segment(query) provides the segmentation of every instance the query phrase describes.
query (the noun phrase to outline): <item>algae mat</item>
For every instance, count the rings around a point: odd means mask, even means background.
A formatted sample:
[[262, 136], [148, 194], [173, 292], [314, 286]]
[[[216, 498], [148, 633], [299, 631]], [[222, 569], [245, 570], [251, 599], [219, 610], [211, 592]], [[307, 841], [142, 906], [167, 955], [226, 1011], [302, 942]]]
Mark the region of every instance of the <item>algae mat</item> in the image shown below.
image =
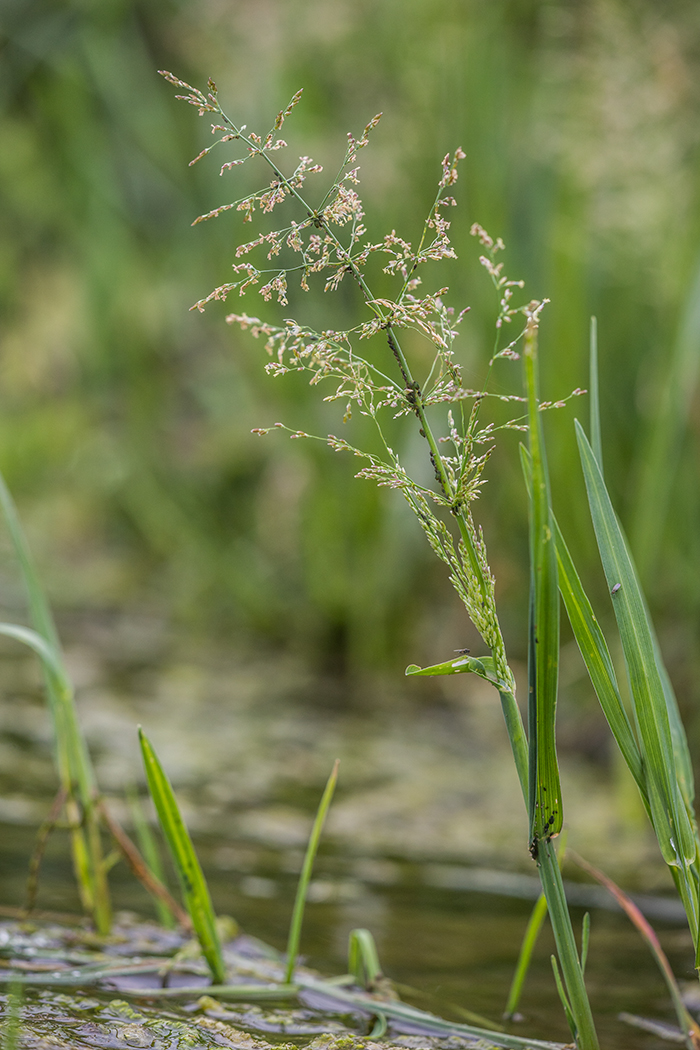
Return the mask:
[[[558, 1044], [524, 1040], [493, 1032], [493, 1042], [488, 1032], [445, 1021], [401, 1002], [388, 984], [369, 992], [354, 985], [348, 976], [329, 980], [301, 967], [295, 975], [296, 991], [290, 996], [277, 990], [284, 970], [279, 953], [251, 937], [234, 937], [225, 948], [229, 984], [212, 988], [196, 947], [183, 936], [148, 923], [117, 924], [113, 935], [102, 940], [83, 928], [48, 924], [9, 922], [0, 925], [0, 980], [2, 984], [3, 1046], [49, 1050], [150, 1047], [156, 1050], [217, 1047], [258, 1050], [285, 1045], [316, 1050], [387, 1050], [391, 1047], [419, 1050], [532, 1046], [533, 1050], [553, 1050]], [[250, 1000], [237, 1001], [244, 987], [257, 986]]]

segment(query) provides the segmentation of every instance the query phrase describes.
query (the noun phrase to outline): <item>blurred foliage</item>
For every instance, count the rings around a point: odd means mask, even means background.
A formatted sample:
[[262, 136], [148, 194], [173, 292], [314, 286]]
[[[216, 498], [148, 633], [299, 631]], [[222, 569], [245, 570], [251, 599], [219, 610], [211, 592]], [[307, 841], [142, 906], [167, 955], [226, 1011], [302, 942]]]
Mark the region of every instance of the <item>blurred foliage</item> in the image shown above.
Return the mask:
[[[506, 241], [508, 275], [525, 278], [529, 296], [551, 298], [542, 326], [544, 397], [555, 398], [587, 384], [588, 318], [598, 315], [605, 453], [609, 483], [641, 558], [678, 678], [695, 673], [685, 653], [700, 620], [696, 376], [700, 339], [700, 155], [700, 8], [689, 0], [376, 0], [5, 0], [0, 28], [0, 141], [2, 346], [0, 360], [0, 458], [59, 607], [147, 606], [201, 627], [296, 646], [336, 669], [436, 661], [473, 637], [448, 584], [399, 497], [353, 480], [353, 462], [320, 446], [251, 436], [250, 429], [277, 421], [322, 434], [339, 428], [336, 412], [296, 377], [273, 381], [264, 376], [260, 345], [225, 327], [220, 303], [190, 315], [188, 305], [227, 279], [239, 231], [235, 215], [190, 228], [193, 217], [233, 197], [215, 162], [186, 166], [207, 141], [207, 128], [155, 72], [164, 67], [200, 87], [212, 75], [226, 110], [261, 131], [300, 85], [306, 93], [285, 131], [292, 158], [308, 153], [334, 171], [348, 129], [357, 132], [379, 108], [385, 115], [362, 161], [362, 193], [373, 238], [393, 228], [411, 240], [432, 201], [442, 155], [460, 145], [466, 150], [451, 233], [461, 260], [443, 274], [456, 306], [471, 305], [460, 350], [468, 382], [480, 383], [491, 344], [495, 302], [468, 231], [475, 220]], [[505, 434], [493, 459], [481, 509], [511, 647], [522, 652], [525, 616], [525, 505], [514, 434]], [[547, 418], [555, 507], [582, 567], [597, 572], [599, 600], [605, 596], [583, 500], [571, 417], [588, 409], [581, 400]], [[335, 296], [292, 294], [287, 313], [342, 328], [357, 306], [350, 286]], [[501, 364], [496, 389], [520, 391], [518, 366]], [[250, 313], [274, 314], [252, 292], [243, 306]], [[413, 435], [395, 438], [411, 458]]]

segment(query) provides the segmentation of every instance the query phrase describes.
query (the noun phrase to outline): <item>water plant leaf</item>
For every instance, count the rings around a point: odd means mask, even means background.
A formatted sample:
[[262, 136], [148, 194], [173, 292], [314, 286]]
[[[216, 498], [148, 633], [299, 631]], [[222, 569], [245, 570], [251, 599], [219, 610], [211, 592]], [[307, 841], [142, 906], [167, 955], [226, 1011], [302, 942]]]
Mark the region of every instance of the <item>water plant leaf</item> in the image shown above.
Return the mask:
[[[486, 1045], [503, 1047], [509, 1050], [562, 1050], [561, 1044], [522, 1037], [481, 1027], [476, 1025], [459, 1022], [448, 1021], [429, 1012], [399, 1001], [381, 1000], [381, 1011], [389, 1018], [408, 1023], [426, 1033], [440, 1035], [444, 1034], [474, 1037], [483, 1040]], [[343, 988], [325, 981], [305, 975], [299, 974], [298, 983], [302, 989], [308, 989], [323, 994], [340, 1003], [366, 1011], [376, 1012], [377, 1000], [365, 992]]]
[[[621, 696], [613, 663], [605, 637], [594, 613], [556, 519], [552, 514], [556, 545], [559, 588], [575, 638], [605, 716], [623, 756], [635, 780], [647, 808], [646, 785], [640, 751]], [[531, 487], [531, 468], [529, 453], [521, 445], [521, 454], [527, 487]]]
[[577, 1028], [572, 1009], [565, 991], [561, 977], [556, 956], [553, 953], [550, 957], [556, 988], [565, 1013], [566, 1018], [575, 1044], [578, 1042], [577, 1034]]
[[225, 985], [226, 972], [214, 912], [208, 887], [190, 837], [181, 815], [172, 787], [149, 740], [139, 726], [138, 733], [149, 790], [154, 803], [160, 824], [174, 863], [180, 883], [184, 902], [203, 953], [216, 984]]
[[388, 1026], [388, 1021], [386, 1015], [382, 1012], [376, 1010], [375, 1023], [367, 1038], [370, 1040], [378, 1040], [383, 1038], [386, 1034]]
[[[531, 315], [525, 335], [523, 356], [528, 407], [529, 458], [522, 456], [523, 469], [529, 485], [530, 535], [530, 599], [528, 667], [529, 688], [528, 703], [529, 745], [529, 807], [531, 851], [537, 862], [567, 994], [562, 988], [562, 1002], [580, 1050], [597, 1050], [599, 1044], [579, 958], [556, 853], [551, 840], [562, 828], [562, 806], [555, 733], [559, 648], [559, 595], [556, 550], [544, 437], [538, 394], [537, 345], [537, 323]], [[559, 969], [555, 967], [555, 979], [560, 987]]]
[[[545, 893], [541, 893], [534, 906], [524, 934], [518, 959], [503, 1016], [504, 1020], [512, 1020], [517, 1012], [524, 984], [538, 937], [547, 914], [547, 905]], [[567, 834], [565, 830], [561, 837], [558, 853], [558, 863], [561, 870], [566, 850], [566, 840]]]
[[621, 696], [613, 663], [605, 637], [594, 613], [558, 524], [554, 519], [560, 591], [575, 638], [608, 724], [647, 806], [645, 776], [639, 747]]
[[[654, 636], [628, 546], [609, 497], [599, 466], [583, 430], [577, 421], [576, 430], [591, 515], [603, 567], [610, 591], [629, 678], [646, 779], [647, 793], [652, 820], [664, 859], [670, 866], [686, 867], [696, 859], [697, 841], [675, 770], [674, 742], [669, 719], [667, 700], [657, 662]], [[690, 917], [694, 937], [697, 930], [697, 889], [688, 900], [695, 914]]]
[[300, 985], [283, 983], [277, 984], [258, 984], [223, 984], [169, 987], [163, 988], [120, 988], [120, 994], [138, 998], [163, 999], [184, 999], [201, 997], [204, 993], [211, 998], [224, 999], [243, 1002], [272, 1001], [294, 998], [298, 995]]
[[590, 941], [590, 935], [591, 921], [590, 912], [585, 912], [582, 923], [581, 952], [581, 968], [584, 973], [586, 966]]
[[368, 989], [379, 978], [383, 975], [374, 938], [370, 931], [364, 928], [358, 928], [351, 931], [349, 935], [348, 952], [348, 971], [354, 978], [357, 984]]
[[[50, 716], [53, 724], [55, 760], [60, 782], [66, 793], [65, 808], [71, 828], [71, 841], [73, 865], [83, 908], [92, 915], [98, 932], [107, 934], [111, 926], [111, 906], [95, 804], [96, 786], [91, 760], [78, 721], [72, 686], [64, 666], [60, 643], [49, 603], [40, 581], [14, 501], [4, 479], [0, 473], [0, 510], [5, 520], [26, 591], [33, 630], [31, 635], [26, 628], [19, 634], [16, 625], [6, 625], [6, 634], [15, 627], [13, 636], [34, 648], [42, 660], [45, 688]], [[45, 646], [38, 643], [35, 635], [44, 640]]]
[[298, 884], [288, 937], [285, 982], [291, 984], [300, 941], [302, 924], [308, 889], [324, 823], [331, 803], [338, 777], [339, 760], [336, 760], [324, 790], [312, 828]]
[[528, 411], [531, 478], [530, 497], [530, 555], [531, 573], [528, 671], [529, 679], [528, 716], [530, 757], [529, 762], [530, 789], [529, 794], [530, 840], [535, 846], [538, 840], [556, 835], [561, 831], [563, 819], [560, 783], [555, 740], [555, 727], [558, 681], [559, 634], [559, 603], [556, 553], [551, 512], [551, 502], [541, 415], [538, 408], [536, 326], [531, 323], [525, 335], [524, 358]]
[[593, 315], [590, 320], [589, 343], [589, 388], [590, 423], [591, 445], [602, 474], [603, 470], [599, 390], [598, 345], [597, 318]]
[[60, 680], [64, 673], [61, 659], [55, 650], [44, 637], [34, 630], [22, 625], [0, 622], [0, 634], [21, 642], [33, 650], [47, 667]]
[[547, 904], [545, 894], [541, 893], [533, 909], [524, 934], [516, 967], [503, 1016], [504, 1020], [512, 1020], [516, 1015], [528, 969], [532, 958], [532, 954], [547, 913]]

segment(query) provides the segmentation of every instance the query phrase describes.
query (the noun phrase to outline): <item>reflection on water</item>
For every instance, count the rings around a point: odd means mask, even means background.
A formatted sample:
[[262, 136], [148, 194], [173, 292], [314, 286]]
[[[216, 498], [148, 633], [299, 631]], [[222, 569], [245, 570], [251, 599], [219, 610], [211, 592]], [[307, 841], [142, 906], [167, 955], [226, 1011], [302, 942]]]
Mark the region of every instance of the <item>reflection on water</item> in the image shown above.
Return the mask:
[[[172, 779], [188, 821], [197, 836], [218, 910], [234, 915], [249, 932], [283, 949], [296, 878], [312, 815], [334, 758], [341, 758], [341, 777], [312, 887], [303, 943], [310, 964], [328, 973], [344, 971], [348, 931], [364, 925], [375, 933], [384, 969], [394, 980], [418, 989], [417, 1005], [450, 1015], [450, 1003], [497, 1019], [501, 1013], [531, 901], [480, 892], [491, 877], [469, 875], [477, 867], [535, 876], [526, 849], [525, 817], [495, 694], [484, 682], [458, 678], [429, 682], [373, 682], [371, 691], [314, 678], [294, 660], [194, 652], [169, 640], [156, 621], [80, 624], [80, 643], [68, 647], [68, 661], [77, 684], [80, 709], [101, 783], [117, 816], [128, 819], [122, 793], [126, 785], [143, 782], [134, 727], [143, 723]], [[44, 816], [55, 788], [47, 723], [36, 666], [7, 645], [0, 708], [0, 820], [5, 821], [0, 859], [0, 903], [21, 905], [33, 826]], [[628, 817], [626, 793], [603, 767], [570, 757], [564, 764], [563, 779], [571, 846], [634, 889], [666, 892], [670, 883], [642, 824]], [[628, 1029], [615, 1019], [620, 1010], [673, 1020], [664, 987], [653, 961], [624, 917], [595, 908], [588, 976], [605, 1046], [656, 1047], [656, 1037]], [[551, 978], [549, 933], [544, 933], [522, 1003], [528, 1035], [568, 1039]], [[48, 845], [37, 906], [62, 911], [77, 910], [63, 835], [59, 831]], [[681, 928], [662, 925], [662, 938], [678, 975], [692, 977], [691, 941]], [[120, 864], [111, 874], [118, 906], [148, 915], [151, 904]]]

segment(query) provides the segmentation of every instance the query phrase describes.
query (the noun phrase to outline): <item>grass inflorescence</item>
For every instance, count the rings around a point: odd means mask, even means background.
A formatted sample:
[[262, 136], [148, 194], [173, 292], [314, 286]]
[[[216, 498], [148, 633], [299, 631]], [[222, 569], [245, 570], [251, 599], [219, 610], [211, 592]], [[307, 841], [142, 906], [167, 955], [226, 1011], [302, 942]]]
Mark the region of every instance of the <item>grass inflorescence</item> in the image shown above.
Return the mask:
[[[564, 823], [555, 731], [558, 687], [560, 593], [605, 715], [636, 782], [683, 901], [698, 952], [698, 837], [693, 813], [692, 775], [683, 726], [626, 543], [603, 481], [595, 318], [591, 323], [591, 446], [578, 423], [577, 434], [592, 520], [614, 608], [632, 690], [634, 725], [621, 702], [609, 649], [553, 514], [542, 410], [565, 405], [568, 398], [548, 403], [539, 396], [537, 334], [545, 301], [517, 302], [524, 282], [506, 277], [501, 254], [505, 246], [476, 223], [471, 227], [483, 250], [480, 259], [497, 293], [496, 337], [486, 377], [479, 390], [466, 387], [454, 347], [466, 311], [447, 306], [449, 289], [421, 290], [426, 265], [455, 259], [447, 216], [463, 150], [445, 156], [435, 198], [415, 245], [395, 232], [372, 240], [364, 226], [357, 157], [380, 117], [370, 120], [359, 139], [351, 135], [336, 178], [320, 197], [307, 189], [307, 177], [322, 171], [308, 156], [286, 174], [279, 154], [287, 144], [277, 134], [301, 98], [299, 91], [265, 134], [248, 131], [223, 111], [213, 80], [204, 93], [164, 71], [165, 78], [186, 93], [178, 96], [214, 120], [215, 143], [194, 159], [198, 161], [217, 145], [234, 143], [238, 153], [221, 167], [222, 176], [251, 161], [266, 166], [271, 179], [256, 190], [198, 217], [200, 223], [234, 209], [248, 222], [269, 216], [283, 201], [295, 206], [295, 215], [283, 227], [265, 229], [236, 248], [233, 281], [220, 286], [196, 303], [193, 310], [256, 287], [264, 300], [287, 306], [289, 283], [295, 277], [304, 291], [316, 275], [323, 276], [325, 292], [335, 291], [345, 278], [355, 283], [363, 316], [352, 329], [317, 331], [292, 317], [279, 326], [246, 313], [231, 313], [226, 320], [264, 340], [270, 375], [306, 371], [313, 386], [328, 380], [331, 390], [324, 400], [342, 402], [346, 425], [356, 412], [374, 423], [375, 446], [364, 449], [335, 434], [319, 439], [364, 461], [356, 476], [402, 492], [437, 556], [448, 568], [451, 582], [490, 653], [475, 658], [467, 654], [424, 669], [410, 664], [407, 674], [477, 673], [498, 689], [529, 820], [529, 848], [538, 867], [557, 948], [553, 974], [572, 1033], [581, 1050], [595, 1050], [598, 1039], [583, 978], [590, 931], [587, 918], [579, 954], [553, 843]], [[512, 428], [528, 433], [522, 459], [530, 506], [529, 676], [527, 734], [515, 698], [515, 683], [500, 625], [485, 538], [473, 515], [497, 429]], [[499, 426], [481, 419], [490, 394], [487, 383], [497, 361], [523, 361], [524, 393], [498, 394], [499, 399], [521, 403], [520, 414]], [[433, 479], [412, 476], [387, 438], [387, 418], [412, 417], [424, 444]], [[383, 274], [396, 281], [393, 298], [372, 291], [372, 264], [378, 256]], [[429, 347], [433, 363], [419, 368], [403, 345], [414, 346], [416, 332]], [[260, 436], [278, 428], [299, 439], [312, 436], [279, 423], [255, 430]], [[533, 920], [532, 940], [540, 923], [541, 905]], [[267, 258], [256, 266], [254, 252]]]

